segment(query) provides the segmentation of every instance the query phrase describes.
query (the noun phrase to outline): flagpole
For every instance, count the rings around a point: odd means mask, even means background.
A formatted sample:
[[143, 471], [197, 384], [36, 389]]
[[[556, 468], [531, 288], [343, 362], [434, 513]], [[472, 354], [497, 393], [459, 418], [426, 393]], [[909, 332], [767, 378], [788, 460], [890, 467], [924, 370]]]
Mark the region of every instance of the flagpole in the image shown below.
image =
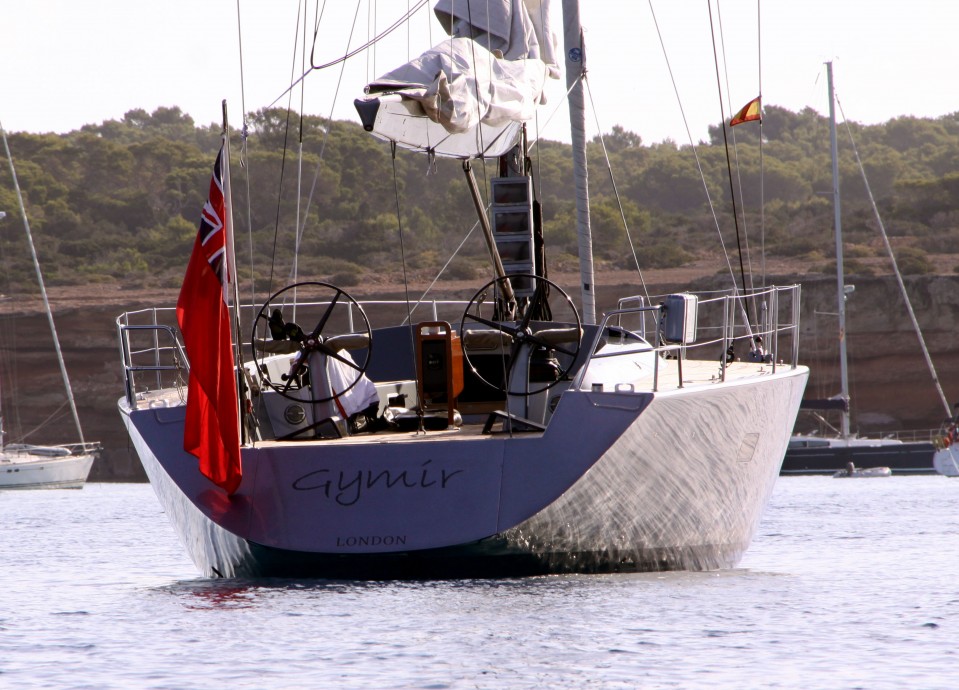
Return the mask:
[[230, 146], [227, 110], [227, 102], [224, 98], [222, 102], [223, 126], [222, 136], [224, 153], [223, 160], [223, 183], [224, 191], [227, 269], [229, 274], [230, 296], [233, 307], [232, 330], [238, 405], [238, 431], [242, 446], [247, 440], [246, 427], [243, 421], [246, 396], [244, 390], [242, 371], [242, 358], [238, 284], [235, 255], [233, 211], [232, 196], [232, 185], [230, 169]]

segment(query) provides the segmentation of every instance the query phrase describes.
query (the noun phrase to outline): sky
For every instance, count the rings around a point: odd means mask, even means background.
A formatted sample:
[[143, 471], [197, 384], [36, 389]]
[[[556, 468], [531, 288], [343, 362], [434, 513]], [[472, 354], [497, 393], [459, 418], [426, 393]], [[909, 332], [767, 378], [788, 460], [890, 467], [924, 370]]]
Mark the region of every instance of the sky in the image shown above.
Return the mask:
[[[948, 0], [642, 0], [583, 0], [581, 14], [586, 37], [589, 95], [594, 108], [587, 115], [590, 136], [618, 125], [638, 134], [646, 144], [672, 139], [679, 145], [708, 138], [706, 130], [762, 92], [763, 102], [797, 111], [808, 106], [827, 113], [825, 61], [833, 61], [836, 92], [847, 118], [872, 125], [903, 115], [937, 117], [958, 111], [959, 3]], [[367, 82], [438, 42], [442, 33], [431, 12], [422, 10], [372, 50], [360, 53], [341, 67], [311, 72], [291, 94], [284, 95], [293, 75], [300, 76], [310, 64], [296, 20], [303, 3], [292, 0], [95, 0], [0, 0], [0, 122], [8, 132], [66, 132], [123, 116], [128, 110], [178, 106], [202, 125], [221, 122], [221, 101], [226, 98], [232, 125], [240, 122], [240, 112], [289, 103], [309, 114], [357, 120], [352, 103]], [[416, 0], [336, 0], [328, 0], [316, 46], [316, 63], [326, 62], [365, 42], [371, 34], [369, 4], [378, 9], [377, 32], [401, 17]], [[563, 84], [555, 83], [540, 121], [540, 137], [568, 141]], [[722, 70], [717, 80], [710, 23], [710, 8]], [[317, 1], [309, 0], [307, 12], [312, 27]], [[561, 17], [559, 0], [553, 0], [555, 17]]]

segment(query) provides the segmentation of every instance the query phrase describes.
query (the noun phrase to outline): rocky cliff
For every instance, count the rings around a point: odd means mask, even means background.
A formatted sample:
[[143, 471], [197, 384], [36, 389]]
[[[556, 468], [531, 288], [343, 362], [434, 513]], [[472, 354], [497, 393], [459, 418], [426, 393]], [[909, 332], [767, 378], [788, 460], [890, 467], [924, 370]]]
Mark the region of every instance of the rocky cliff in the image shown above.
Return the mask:
[[[848, 344], [854, 428], [867, 432], [937, 429], [945, 415], [894, 277], [847, 279], [856, 288], [847, 301]], [[146, 479], [125, 433], [115, 406], [123, 387], [115, 319], [121, 311], [154, 306], [173, 306], [177, 293], [132, 294], [113, 288], [83, 291], [53, 290], [50, 295], [57, 327], [86, 439], [101, 441], [104, 451], [92, 470], [91, 481], [141, 481]], [[13, 366], [21, 426], [25, 429], [39, 428], [29, 441], [41, 443], [75, 440], [71, 419], [63, 406], [62, 383], [41, 303], [37, 299], [21, 300], [7, 297], [0, 302], [5, 360]], [[950, 405], [959, 394], [959, 351], [955, 324], [959, 318], [959, 275], [907, 279], [907, 290]], [[806, 397], [827, 397], [839, 392], [835, 279], [803, 278], [803, 304], [801, 320], [801, 360], [813, 369]], [[622, 293], [621, 287], [599, 286], [598, 299], [600, 310], [613, 308], [613, 295]], [[662, 294], [679, 288], [666, 282], [649, 286], [652, 294]], [[709, 287], [716, 279], [700, 279], [695, 288]], [[56, 424], [43, 424], [57, 407]], [[799, 424], [808, 426], [811, 422], [802, 417]], [[776, 279], [782, 285], [795, 279]]]

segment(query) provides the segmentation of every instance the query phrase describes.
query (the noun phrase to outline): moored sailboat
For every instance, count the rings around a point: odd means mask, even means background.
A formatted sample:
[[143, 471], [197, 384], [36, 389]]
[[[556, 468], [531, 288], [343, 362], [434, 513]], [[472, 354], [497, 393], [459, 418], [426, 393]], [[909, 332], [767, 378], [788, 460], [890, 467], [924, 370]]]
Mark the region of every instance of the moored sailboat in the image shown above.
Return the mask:
[[[28, 244], [58, 359], [61, 374], [79, 440], [71, 444], [41, 445], [21, 442], [7, 443], [2, 410], [0, 410], [0, 489], [31, 489], [82, 488], [86, 481], [99, 448], [99, 443], [84, 441], [82, 431], [67, 372], [60, 349], [59, 342], [28, 220], [5, 130], [0, 124], [0, 133]], [[5, 217], [6, 213], [0, 213], [0, 221]]]
[[866, 437], [853, 434], [850, 427], [850, 405], [846, 329], [846, 301], [852, 287], [846, 285], [843, 267], [843, 249], [835, 104], [832, 63], [826, 63], [828, 80], [835, 242], [837, 278], [840, 393], [829, 400], [819, 401], [804, 401], [803, 407], [820, 410], [838, 410], [840, 417], [839, 433], [835, 436], [796, 435], [790, 440], [782, 466], [782, 474], [830, 474], [846, 472], [849, 465], [861, 468], [888, 468], [897, 474], [933, 474], [934, 445], [931, 440], [904, 441], [894, 437]]
[[[118, 317], [126, 387], [119, 411], [156, 494], [198, 569], [208, 576], [307, 576], [349, 578], [411, 578], [732, 567], [748, 547], [775, 482], [808, 375], [798, 360], [799, 286], [775, 287], [705, 297], [681, 292], [653, 299], [626, 296], [615, 309], [596, 317], [587, 235], [580, 305], [545, 274], [520, 108], [500, 135], [511, 137], [486, 209], [470, 175], [469, 161], [491, 154], [479, 126], [442, 125], [442, 139], [459, 139], [446, 153], [463, 160], [495, 274], [467, 300], [411, 305], [389, 325], [379, 304], [361, 304], [342, 288], [322, 281], [299, 282], [275, 292], [258, 305], [238, 306], [233, 283], [228, 127], [177, 309], [151, 309]], [[493, 71], [490, 60], [540, 60], [539, 72], [551, 72], [548, 26], [531, 21], [527, 2], [439, 3], [451, 34], [487, 46], [481, 67]], [[366, 128], [383, 139], [440, 156], [433, 142], [444, 107], [424, 107], [419, 98], [443, 100], [455, 90], [453, 72], [440, 68], [435, 84], [390, 80], [396, 90], [358, 104]], [[586, 164], [581, 94], [585, 54], [575, 1], [564, 2], [565, 58], [576, 161]], [[770, 351], [743, 361], [726, 357], [737, 341], [762, 339]], [[488, 50], [500, 30], [522, 26], [520, 45]], [[577, 179], [580, 222], [588, 228], [588, 195], [584, 174]], [[514, 15], [476, 18], [493, 4]], [[762, 313], [762, 325], [743, 323], [739, 316]], [[477, 86], [468, 75], [466, 92], [475, 94]]]

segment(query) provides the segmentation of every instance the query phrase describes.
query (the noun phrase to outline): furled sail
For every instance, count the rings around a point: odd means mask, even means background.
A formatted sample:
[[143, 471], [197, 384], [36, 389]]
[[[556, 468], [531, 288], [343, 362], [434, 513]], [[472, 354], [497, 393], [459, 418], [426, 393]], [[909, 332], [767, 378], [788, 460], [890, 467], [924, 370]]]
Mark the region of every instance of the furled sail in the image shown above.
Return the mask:
[[465, 158], [502, 155], [516, 143], [521, 124], [533, 118], [536, 106], [543, 102], [546, 78], [559, 78], [555, 38], [549, 28], [549, 0], [486, 0], [470, 3], [466, 0], [439, 0], [433, 11], [450, 38], [367, 85], [365, 92], [374, 97], [355, 101], [365, 128], [381, 138], [396, 141], [399, 145], [440, 155]]

